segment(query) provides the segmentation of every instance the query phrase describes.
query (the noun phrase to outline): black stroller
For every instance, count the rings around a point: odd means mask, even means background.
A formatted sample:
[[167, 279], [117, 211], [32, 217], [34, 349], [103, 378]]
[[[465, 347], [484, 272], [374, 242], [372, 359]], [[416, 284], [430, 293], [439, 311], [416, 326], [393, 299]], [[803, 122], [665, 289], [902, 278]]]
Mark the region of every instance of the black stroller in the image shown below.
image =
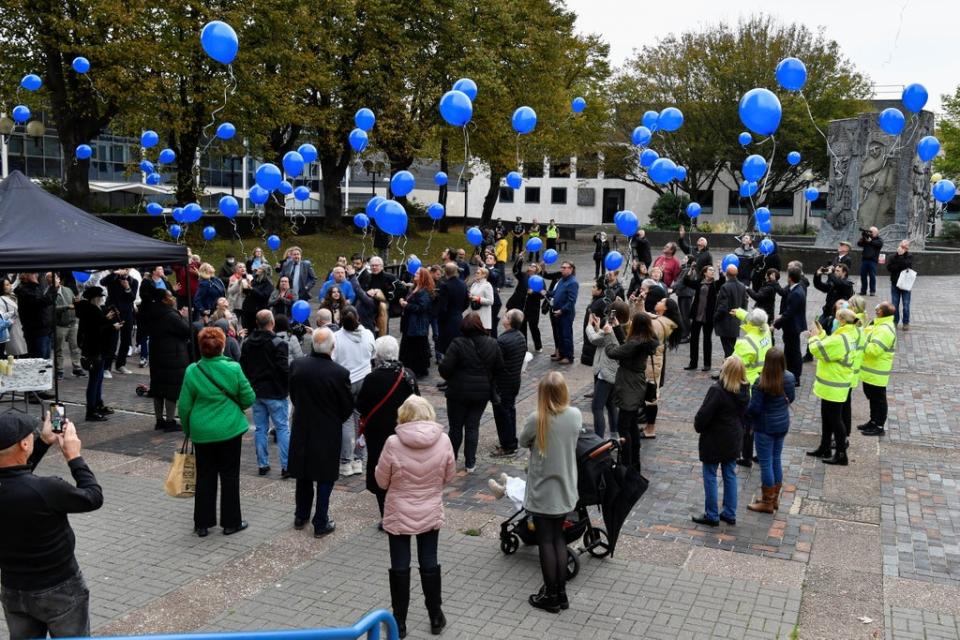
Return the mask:
[[[611, 554], [612, 550], [606, 529], [593, 526], [587, 507], [601, 505], [606, 487], [606, 478], [609, 472], [620, 463], [620, 443], [615, 440], [605, 440], [590, 430], [580, 434], [577, 445], [578, 491], [579, 498], [575, 510], [566, 516], [563, 527], [565, 541], [569, 545], [582, 537], [584, 547], [580, 553], [586, 552], [597, 559]], [[504, 554], [511, 555], [519, 549], [521, 542], [527, 545], [537, 545], [532, 519], [524, 509], [520, 509], [501, 524], [500, 547]], [[567, 580], [573, 579], [579, 572], [579, 555], [568, 547]]]

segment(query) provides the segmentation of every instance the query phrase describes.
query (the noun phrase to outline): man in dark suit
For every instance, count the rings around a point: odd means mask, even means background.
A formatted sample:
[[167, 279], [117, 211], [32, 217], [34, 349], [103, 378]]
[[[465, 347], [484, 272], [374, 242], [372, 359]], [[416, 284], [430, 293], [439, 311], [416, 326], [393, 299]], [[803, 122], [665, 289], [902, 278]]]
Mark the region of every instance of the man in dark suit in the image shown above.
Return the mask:
[[780, 316], [774, 321], [774, 327], [782, 329], [784, 345], [784, 351], [787, 368], [794, 376], [799, 387], [802, 371], [803, 360], [800, 348], [800, 334], [806, 330], [806, 288], [802, 285], [803, 275], [802, 267], [795, 263], [791, 263], [787, 270], [788, 284], [785, 290], [780, 309]]
[[311, 296], [311, 291], [317, 280], [314, 270], [310, 261], [302, 258], [302, 250], [298, 247], [293, 247], [288, 250], [286, 258], [280, 266], [280, 276], [285, 276], [289, 279], [291, 288], [297, 293], [299, 300], [309, 300]]
[[464, 311], [468, 306], [468, 290], [464, 281], [460, 279], [458, 265], [453, 262], [449, 262], [444, 265], [444, 280], [438, 285], [436, 301], [436, 314], [438, 322], [439, 334], [435, 349], [441, 357], [452, 340], [459, 335], [459, 325]]
[[342, 424], [352, 414], [354, 407], [349, 371], [331, 359], [335, 343], [333, 332], [326, 328], [319, 328], [312, 333], [312, 354], [295, 360], [291, 366], [290, 377], [290, 398], [295, 408], [290, 443], [288, 469], [289, 474], [296, 479], [295, 500], [295, 528], [302, 529], [310, 518], [316, 483], [317, 501], [313, 518], [314, 536], [321, 537], [335, 531], [335, 523], [328, 518], [329, 499], [335, 482], [339, 476]]
[[720, 338], [725, 358], [733, 354], [736, 341], [740, 333], [740, 321], [730, 313], [737, 308], [746, 310], [748, 305], [748, 298], [745, 285], [738, 278], [738, 268], [731, 264], [726, 271], [726, 280], [720, 288], [717, 297], [717, 304], [714, 319], [714, 327], [716, 335]]

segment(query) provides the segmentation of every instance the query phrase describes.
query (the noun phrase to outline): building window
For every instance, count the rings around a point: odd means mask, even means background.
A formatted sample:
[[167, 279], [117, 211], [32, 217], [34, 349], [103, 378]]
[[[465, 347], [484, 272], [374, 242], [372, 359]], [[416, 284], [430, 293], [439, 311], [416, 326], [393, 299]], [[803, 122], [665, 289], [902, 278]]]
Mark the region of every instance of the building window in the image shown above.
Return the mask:
[[514, 190], [510, 187], [504, 186], [499, 187], [499, 195], [498, 202], [503, 203], [514, 203]]
[[544, 177], [543, 164], [541, 160], [536, 162], [524, 163], [524, 177], [531, 178], [540, 178]]
[[[809, 204], [810, 208], [809, 212], [811, 217], [821, 218], [825, 216], [827, 211], [827, 203], [828, 193], [820, 191], [817, 200], [808, 203], [805, 199], [804, 201], [804, 205]], [[945, 213], [944, 220], [948, 219]]]
[[552, 187], [551, 190], [551, 204], [567, 204], [567, 189], [564, 187]]
[[565, 178], [570, 176], [571, 172], [571, 165], [569, 161], [551, 161], [550, 166], [550, 178]]
[[766, 206], [770, 209], [772, 216], [782, 216], [789, 217], [793, 215], [794, 194], [792, 192], [778, 191], [773, 191], [768, 196]]
[[595, 206], [596, 196], [596, 190], [592, 188], [578, 188], [577, 193], [577, 205], [581, 207], [591, 207]]
[[752, 206], [749, 198], [741, 198], [738, 190], [728, 192], [728, 216], [749, 215], [752, 211]]
[[599, 157], [595, 154], [590, 154], [577, 159], [576, 171], [578, 179], [596, 179], [598, 175], [600, 163], [599, 162]]
[[527, 187], [524, 189], [525, 197], [525, 203], [532, 204], [536, 204], [540, 203], [540, 187]]

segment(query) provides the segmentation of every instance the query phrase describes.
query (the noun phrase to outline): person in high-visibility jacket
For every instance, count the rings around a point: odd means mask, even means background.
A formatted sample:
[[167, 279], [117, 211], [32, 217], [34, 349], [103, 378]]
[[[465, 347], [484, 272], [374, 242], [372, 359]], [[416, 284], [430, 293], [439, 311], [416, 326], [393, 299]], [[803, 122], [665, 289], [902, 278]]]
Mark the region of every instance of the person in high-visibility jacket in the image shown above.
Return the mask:
[[886, 391], [897, 345], [895, 318], [895, 307], [889, 302], [883, 302], [876, 307], [876, 318], [866, 329], [866, 346], [860, 372], [864, 393], [869, 400], [870, 410], [870, 421], [858, 427], [865, 436], [883, 436], [888, 409]]
[[858, 332], [856, 342], [851, 359], [851, 366], [853, 370], [850, 391], [844, 405], [842, 415], [847, 436], [849, 439], [852, 428], [852, 393], [860, 385], [860, 373], [867, 341], [865, 330], [868, 321], [865, 310], [865, 298], [860, 295], [850, 297], [845, 306], [856, 314]]
[[[740, 357], [744, 364], [748, 382], [751, 387], [759, 377], [763, 367], [766, 354], [772, 345], [772, 341], [766, 312], [762, 309], [756, 308], [749, 312], [743, 309], [738, 308], [729, 312], [740, 321], [742, 334], [736, 341], [733, 352]], [[737, 461], [738, 466], [752, 467], [754, 437], [750, 422], [746, 420], [744, 426], [741, 456]]]
[[545, 234], [546, 238], [546, 248], [556, 250], [559, 237], [559, 229], [554, 219], [551, 219], [547, 225]]
[[[849, 394], [853, 374], [852, 359], [858, 337], [857, 316], [851, 309], [844, 308], [835, 312], [838, 323], [837, 329], [828, 337], [817, 321], [809, 334], [808, 345], [816, 363], [815, 379], [812, 392], [821, 400], [821, 442], [817, 449], [806, 453], [811, 456], [822, 458], [825, 464], [847, 465], [847, 437], [842, 415], [843, 406]], [[831, 456], [830, 439], [832, 433], [837, 450]]]

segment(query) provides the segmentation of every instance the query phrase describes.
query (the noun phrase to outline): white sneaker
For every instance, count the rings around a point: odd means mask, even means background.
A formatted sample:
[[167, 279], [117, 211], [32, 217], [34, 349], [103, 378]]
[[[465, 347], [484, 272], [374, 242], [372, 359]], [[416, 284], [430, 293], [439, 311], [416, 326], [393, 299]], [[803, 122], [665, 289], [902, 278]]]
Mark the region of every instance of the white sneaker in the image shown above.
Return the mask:
[[348, 477], [354, 474], [352, 461], [345, 463], [341, 463], [339, 468], [339, 472], [342, 477]]
[[357, 475], [358, 474], [363, 474], [364, 470], [364, 462], [361, 458], [361, 460], [354, 460], [352, 464], [353, 474]]
[[148, 364], [148, 360], [145, 358], [140, 358], [139, 361], [139, 367], [141, 368], [145, 368]]
[[133, 373], [132, 371], [125, 366], [120, 367], [116, 369], [117, 372], [125, 375], [129, 375]]
[[476, 466], [472, 466], [474, 467], [465, 467], [465, 471], [469, 474], [472, 474], [476, 472]]
[[104, 370], [103, 375], [104, 379], [112, 379], [113, 377], [112, 373], [108, 370]]

